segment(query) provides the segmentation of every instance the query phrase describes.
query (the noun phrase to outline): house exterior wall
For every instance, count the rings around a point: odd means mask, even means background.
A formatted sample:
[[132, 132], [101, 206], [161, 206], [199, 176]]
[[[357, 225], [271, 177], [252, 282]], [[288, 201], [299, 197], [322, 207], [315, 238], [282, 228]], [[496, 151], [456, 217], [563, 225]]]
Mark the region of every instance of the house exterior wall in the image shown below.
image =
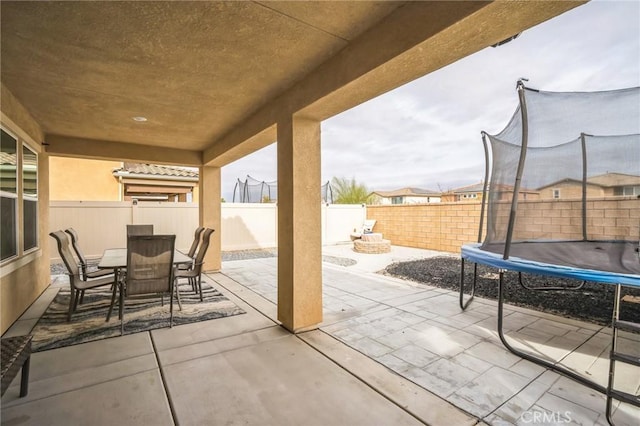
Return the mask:
[[[50, 188], [51, 200], [60, 201], [125, 201], [124, 187], [120, 180], [112, 174], [113, 170], [122, 167], [122, 162], [117, 161], [92, 160], [67, 157], [50, 157]], [[171, 185], [171, 180], [144, 180], [145, 184], [164, 186]], [[198, 182], [193, 182], [193, 189], [192, 202], [197, 203], [199, 199]], [[181, 194], [179, 201], [186, 202], [186, 194]]]
[[[560, 199], [582, 199], [582, 184], [577, 182], [561, 182], [554, 185], [539, 189], [540, 198], [545, 200], [554, 199], [553, 194], [555, 189], [560, 190]], [[603, 187], [592, 185], [587, 185], [587, 198], [599, 198], [607, 196], [613, 196], [613, 188], [606, 192]]]
[[477, 192], [464, 192], [466, 193], [458, 192], [451, 192], [443, 194], [441, 198], [441, 202], [478, 202], [482, 201], [482, 191]]
[[[402, 204], [418, 204], [433, 203], [437, 203], [441, 201], [441, 197], [439, 196], [397, 196], [402, 198]], [[384, 205], [392, 205], [392, 199], [397, 197], [383, 197], [379, 196], [377, 204]]]
[[[1, 125], [18, 136], [19, 140], [28, 144], [31, 149], [38, 153], [38, 245], [37, 249], [24, 253], [19, 253], [17, 257], [3, 262], [0, 271], [0, 332], [4, 333], [13, 323], [33, 302], [44, 290], [50, 283], [50, 271], [49, 262], [50, 254], [48, 242], [49, 222], [49, 159], [39, 142], [44, 139], [42, 132], [38, 124], [2, 83], [0, 98], [1, 102], [0, 119]], [[18, 227], [22, 222], [18, 220]]]
[[117, 178], [112, 175], [112, 170], [122, 166], [122, 162], [112, 161], [92, 160], [58, 157], [50, 157], [51, 182], [50, 187], [50, 196], [51, 200], [65, 201], [69, 200], [86, 201], [121, 201], [121, 189]]

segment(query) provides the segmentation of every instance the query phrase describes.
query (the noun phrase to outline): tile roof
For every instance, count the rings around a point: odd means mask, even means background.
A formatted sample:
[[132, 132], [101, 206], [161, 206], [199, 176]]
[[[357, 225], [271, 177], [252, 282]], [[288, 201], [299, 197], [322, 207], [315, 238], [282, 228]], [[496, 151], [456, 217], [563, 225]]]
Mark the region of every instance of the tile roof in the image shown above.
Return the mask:
[[375, 191], [372, 193], [384, 197], [407, 196], [415, 196], [419, 197], [422, 196], [436, 196], [440, 195], [440, 192], [433, 191], [425, 189], [405, 187], [400, 189], [389, 191]]
[[124, 167], [113, 170], [113, 173], [127, 173], [130, 175], [138, 175], [142, 177], [147, 176], [166, 176], [167, 178], [176, 177], [197, 179], [199, 175], [197, 170], [179, 167], [136, 163], [124, 163]]
[[[617, 173], [607, 173], [587, 178], [587, 185], [594, 185], [603, 187], [626, 186], [631, 186], [640, 185], [640, 176]], [[578, 179], [566, 178], [545, 185], [539, 189], [547, 188], [562, 183], [569, 182], [573, 182], [578, 185], [582, 185], [582, 180]]]
[[[483, 192], [484, 182], [478, 183], [453, 189], [447, 192], [449, 194], [474, 193], [478, 193]], [[495, 185], [495, 190], [502, 192], [512, 192], [515, 186], [503, 184]], [[537, 193], [537, 190], [521, 187], [519, 192]], [[491, 187], [488, 185], [488, 189]]]
[[640, 176], [636, 175], [623, 174], [619, 173], [607, 173], [600, 175], [591, 177], [587, 179], [588, 183], [600, 185], [604, 187], [619, 186], [625, 186], [640, 185]]

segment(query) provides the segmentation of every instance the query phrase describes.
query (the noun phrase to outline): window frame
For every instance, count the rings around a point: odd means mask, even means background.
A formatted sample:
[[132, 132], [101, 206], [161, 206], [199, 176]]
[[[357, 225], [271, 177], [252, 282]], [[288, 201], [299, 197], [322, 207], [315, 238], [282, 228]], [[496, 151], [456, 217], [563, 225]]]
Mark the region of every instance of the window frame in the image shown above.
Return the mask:
[[[16, 160], [16, 193], [0, 190], [0, 196], [15, 200], [14, 216], [15, 228], [13, 237], [16, 248], [16, 253], [4, 259], [0, 259], [0, 264], [2, 268], [2, 277], [31, 262], [40, 255], [42, 251], [39, 228], [40, 219], [39, 214], [40, 206], [39, 202], [40, 166], [40, 159], [41, 149], [31, 138], [20, 129], [3, 121], [0, 124], [0, 129], [15, 140]], [[24, 155], [25, 149], [35, 156], [35, 171], [36, 175], [35, 194], [25, 194], [24, 187]], [[25, 221], [25, 201], [35, 202], [35, 243], [33, 247], [25, 248], [25, 235], [24, 231]]]
[[[4, 126], [0, 126], [0, 129], [12, 138], [15, 142], [15, 192], [4, 191], [0, 186], [0, 197], [14, 200], [15, 205], [13, 209], [13, 222], [14, 224], [13, 241], [15, 248], [15, 252], [4, 259], [0, 259], [0, 264], [4, 265], [20, 257], [21, 251], [19, 234], [20, 222], [20, 185], [19, 173], [20, 167], [20, 153], [19, 155], [20, 138], [13, 132]], [[3, 234], [5, 234], [6, 230], [3, 230]]]
[[[23, 140], [22, 141], [21, 169], [22, 185], [22, 242], [23, 255], [40, 249], [39, 232], [38, 233], [39, 226], [39, 190], [39, 169], [38, 165], [39, 157], [39, 153]], [[35, 195], [27, 194], [25, 188], [25, 171], [24, 150], [27, 149], [35, 158]], [[25, 202], [35, 202], [35, 245], [31, 247], [27, 248], [25, 239], [26, 233], [26, 224], [27, 226], [26, 215]]]

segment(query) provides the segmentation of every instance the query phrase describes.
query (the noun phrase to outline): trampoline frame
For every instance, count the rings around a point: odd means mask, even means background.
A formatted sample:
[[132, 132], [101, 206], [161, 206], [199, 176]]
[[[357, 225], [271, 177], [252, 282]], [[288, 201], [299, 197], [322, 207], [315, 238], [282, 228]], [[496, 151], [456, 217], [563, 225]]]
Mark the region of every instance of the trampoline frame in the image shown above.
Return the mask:
[[[477, 280], [477, 267], [479, 263], [496, 268], [499, 274], [497, 331], [500, 339], [505, 348], [515, 355], [568, 377], [589, 388], [606, 395], [606, 417], [608, 422], [613, 425], [612, 414], [612, 400], [616, 399], [640, 407], [640, 397], [613, 390], [614, 382], [615, 362], [629, 355], [621, 355], [616, 351], [618, 331], [626, 322], [619, 320], [621, 290], [622, 286], [640, 288], [640, 275], [597, 270], [566, 266], [544, 262], [538, 262], [510, 256], [519, 194], [527, 151], [528, 139], [527, 105], [525, 99], [525, 87], [523, 81], [519, 80], [517, 85], [522, 121], [522, 133], [520, 153], [514, 183], [506, 234], [501, 259], [498, 253], [482, 250], [481, 246], [485, 212], [485, 206], [488, 202], [487, 198], [490, 166], [487, 133], [481, 132], [485, 156], [485, 174], [477, 244], [463, 245], [461, 249], [460, 289], [459, 304], [464, 312], [474, 299]], [[504, 334], [504, 292], [506, 284], [503, 275], [508, 271], [518, 271], [518, 281], [521, 286], [530, 291], [579, 290], [589, 281], [604, 284], [615, 285], [615, 296], [612, 309], [612, 341], [610, 353], [608, 384], [604, 386], [561, 365], [561, 361], [553, 362], [518, 349], [510, 344]], [[523, 272], [566, 278], [576, 279], [583, 282], [579, 285], [563, 287], [551, 286], [530, 287], [524, 284], [522, 277]], [[583, 174], [582, 185], [582, 227], [583, 241], [587, 242], [586, 224], [587, 170], [586, 164], [585, 133], [581, 133]], [[465, 258], [475, 263], [469, 298], [465, 301]], [[634, 330], [640, 329], [638, 324], [632, 324]], [[595, 333], [582, 344], [587, 342], [598, 333]]]
[[[576, 373], [563, 367], [515, 348], [507, 341], [504, 332], [504, 290], [506, 286], [504, 273], [508, 271], [515, 271], [519, 273], [519, 282], [522, 272], [531, 265], [518, 264], [519, 259], [512, 258], [511, 260], [495, 259], [499, 266], [492, 262], [488, 262], [484, 259], [478, 259], [473, 256], [474, 252], [480, 251], [478, 245], [467, 245], [462, 247], [460, 278], [460, 295], [459, 299], [460, 307], [464, 312], [474, 298], [477, 275], [477, 268], [478, 262], [496, 268], [499, 274], [498, 293], [498, 319], [497, 329], [500, 340], [509, 351], [525, 359], [558, 372], [602, 393], [607, 393], [607, 388]], [[471, 287], [471, 297], [465, 301], [464, 297], [465, 281], [465, 262], [468, 259], [474, 263], [473, 281]], [[524, 287], [532, 291], [549, 290], [579, 290], [586, 281], [582, 281], [579, 285], [572, 287]], [[568, 273], [563, 274], [561, 270], [575, 271], [575, 268], [554, 268], [553, 276], [576, 279]], [[619, 304], [614, 302], [612, 310], [612, 319], [618, 318], [619, 310]], [[602, 284], [616, 285], [616, 294], [619, 295], [621, 288], [625, 284], [600, 282]], [[640, 277], [625, 276], [625, 278], [638, 281], [637, 285], [629, 285], [629, 287], [640, 287]]]
[[[615, 369], [615, 363], [610, 361], [608, 377], [608, 385], [604, 386], [577, 373], [561, 365], [557, 362], [551, 362], [513, 347], [508, 341], [504, 332], [504, 291], [506, 284], [504, 278], [504, 273], [511, 270], [519, 272], [519, 281], [522, 285], [521, 278], [522, 271], [517, 270], [517, 263], [511, 260], [500, 259], [499, 262], [504, 263], [503, 267], [498, 267], [494, 264], [470, 259], [474, 264], [473, 282], [471, 288], [471, 297], [464, 302], [465, 258], [473, 258], [470, 252], [474, 250], [478, 251], [477, 245], [462, 246], [460, 282], [460, 307], [464, 311], [474, 298], [477, 275], [477, 266], [479, 262], [497, 268], [499, 273], [497, 330], [500, 340], [506, 349], [517, 356], [561, 374], [607, 396], [605, 413], [608, 422], [613, 425], [612, 414], [612, 401], [614, 396], [618, 399], [640, 408], [640, 403], [638, 397], [613, 390], [613, 380]], [[618, 330], [616, 326], [619, 322], [621, 287], [626, 286], [635, 288], [640, 287], [640, 276], [629, 276], [625, 277], [632, 280], [637, 280], [637, 284], [625, 285], [620, 283], [598, 282], [604, 285], [615, 285], [615, 295], [612, 310], [612, 341], [609, 359], [617, 358], [616, 353]], [[556, 290], [559, 288], [549, 287], [525, 287], [533, 291], [538, 290]], [[562, 289], [575, 290], [582, 288], [586, 281], [583, 281], [580, 285], [573, 287], [567, 287]], [[555, 273], [552, 275], [562, 277], [562, 273]], [[576, 278], [575, 276], [565, 275], [565, 278]], [[587, 342], [597, 334], [593, 334], [583, 344]], [[511, 264], [512, 268], [504, 267], [507, 263]], [[576, 268], [565, 268], [570, 271]]]

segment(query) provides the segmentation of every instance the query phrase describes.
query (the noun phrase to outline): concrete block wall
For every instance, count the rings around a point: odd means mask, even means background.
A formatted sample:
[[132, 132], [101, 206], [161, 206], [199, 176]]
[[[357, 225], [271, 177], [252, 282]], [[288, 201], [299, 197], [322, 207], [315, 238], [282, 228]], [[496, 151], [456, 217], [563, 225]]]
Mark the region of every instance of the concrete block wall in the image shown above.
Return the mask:
[[[379, 232], [394, 245], [405, 246], [458, 253], [462, 244], [477, 242], [481, 205], [477, 202], [449, 202], [419, 205], [401, 205], [367, 206], [367, 218], [377, 220], [373, 232]], [[582, 239], [582, 203], [578, 200], [533, 200], [519, 202], [513, 239]], [[587, 226], [588, 238], [597, 239], [624, 239], [632, 241], [640, 241], [640, 199], [629, 197], [596, 198], [587, 202]], [[506, 231], [511, 203], [505, 202], [498, 206], [498, 215], [501, 219], [498, 228]]]
[[368, 206], [367, 211], [368, 219], [377, 220], [373, 231], [382, 233], [384, 238], [390, 240], [393, 245], [397, 245], [452, 252], [459, 252], [461, 244], [477, 242], [481, 204], [476, 202], [451, 202], [415, 205]]

